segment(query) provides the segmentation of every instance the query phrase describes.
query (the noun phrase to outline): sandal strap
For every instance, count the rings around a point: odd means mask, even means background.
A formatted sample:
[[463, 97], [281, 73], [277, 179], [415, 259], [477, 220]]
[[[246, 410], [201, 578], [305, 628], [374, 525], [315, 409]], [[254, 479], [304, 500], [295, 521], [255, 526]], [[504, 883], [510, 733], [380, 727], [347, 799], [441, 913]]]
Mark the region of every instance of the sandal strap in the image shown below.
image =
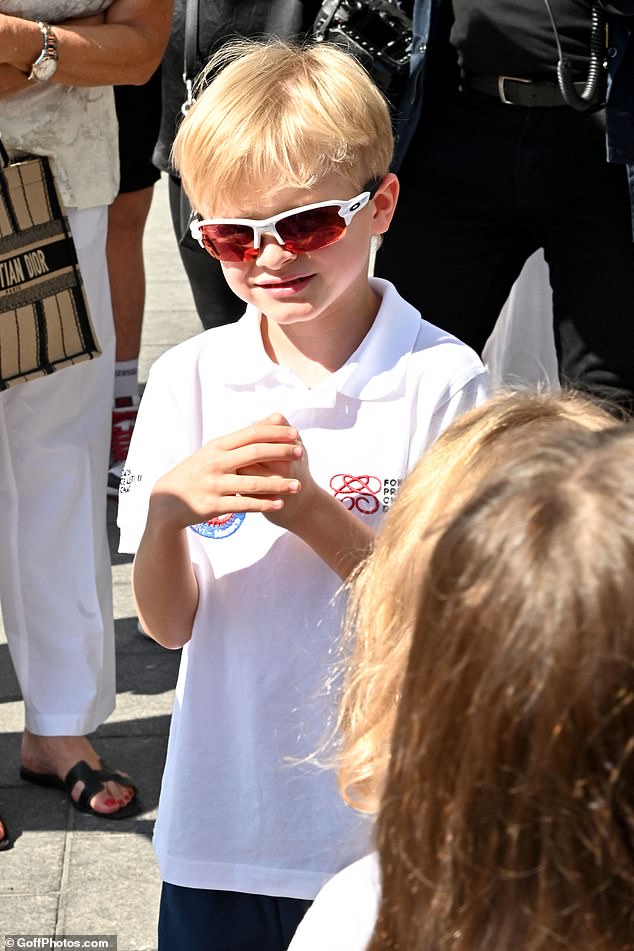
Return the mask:
[[83, 782], [84, 786], [77, 801], [80, 806], [85, 809], [90, 809], [90, 799], [103, 790], [103, 782], [99, 779], [98, 772], [90, 767], [88, 763], [82, 760], [77, 762], [69, 771], [65, 778], [65, 783], [70, 796], [74, 785], [79, 781]]
[[135, 794], [139, 791], [129, 778], [107, 766], [104, 761], [100, 760], [101, 768], [97, 770], [93, 769], [86, 761], [80, 760], [70, 769], [65, 778], [65, 782], [69, 795], [77, 782], [81, 781], [84, 785], [78, 799], [79, 805], [86, 809], [90, 809], [90, 800], [97, 794], [103, 791], [105, 782], [112, 781], [133, 789]]
[[139, 791], [136, 786], [132, 781], [129, 776], [127, 776], [109, 766], [102, 758], [101, 761], [101, 769], [96, 771], [96, 775], [103, 781], [112, 781], [129, 788], [133, 790], [135, 794]]

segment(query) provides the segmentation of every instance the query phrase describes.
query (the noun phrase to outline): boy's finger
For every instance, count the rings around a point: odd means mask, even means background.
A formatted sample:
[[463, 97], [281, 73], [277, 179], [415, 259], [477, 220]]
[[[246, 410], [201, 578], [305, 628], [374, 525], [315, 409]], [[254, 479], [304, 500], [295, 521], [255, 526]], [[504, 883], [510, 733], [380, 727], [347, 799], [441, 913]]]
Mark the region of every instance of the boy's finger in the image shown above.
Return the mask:
[[260, 512], [264, 513], [281, 509], [284, 503], [281, 494], [268, 494], [264, 493], [260, 495], [244, 496], [239, 494], [223, 496], [214, 503], [213, 514], [201, 512], [191, 524], [196, 524], [200, 521], [206, 521], [211, 518], [215, 518], [240, 512]]
[[256, 465], [295, 462], [300, 459], [303, 453], [303, 448], [295, 443], [261, 443], [257, 443], [239, 447], [229, 451], [227, 470], [233, 472], [247, 469]]
[[289, 426], [291, 425], [282, 413], [277, 412], [272, 414], [271, 414], [262, 420], [256, 420], [254, 424], [263, 423], [267, 423], [272, 424], [278, 426], [280, 425]]
[[229, 504], [233, 511], [242, 510], [248, 510], [250, 504], [261, 497], [275, 498], [284, 495], [295, 494], [301, 490], [301, 482], [297, 479], [290, 479], [279, 476], [265, 476], [253, 473], [236, 475], [226, 475], [218, 487], [218, 500], [222, 500], [223, 504]]
[[301, 488], [301, 483], [296, 479], [282, 479], [278, 477], [274, 477], [250, 475], [242, 475], [237, 477], [240, 481], [239, 489], [235, 494], [241, 497], [261, 496], [276, 497], [282, 495], [295, 494], [299, 492]]
[[299, 434], [295, 427], [262, 421], [254, 423], [242, 429], [218, 438], [212, 441], [220, 450], [229, 451], [257, 443], [292, 443], [296, 441]]

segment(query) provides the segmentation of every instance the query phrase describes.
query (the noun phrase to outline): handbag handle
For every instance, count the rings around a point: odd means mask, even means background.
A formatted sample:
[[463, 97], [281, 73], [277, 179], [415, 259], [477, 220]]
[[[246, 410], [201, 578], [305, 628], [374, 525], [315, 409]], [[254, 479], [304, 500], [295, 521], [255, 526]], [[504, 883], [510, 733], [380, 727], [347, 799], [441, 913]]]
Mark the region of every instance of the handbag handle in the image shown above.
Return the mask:
[[8, 154], [2, 142], [0, 137], [0, 167], [4, 168], [10, 164], [10, 159]]
[[193, 81], [197, 72], [198, 36], [199, 0], [187, 0], [186, 6], [184, 48], [183, 78], [186, 88], [186, 98], [181, 108], [181, 112], [184, 116], [193, 103]]

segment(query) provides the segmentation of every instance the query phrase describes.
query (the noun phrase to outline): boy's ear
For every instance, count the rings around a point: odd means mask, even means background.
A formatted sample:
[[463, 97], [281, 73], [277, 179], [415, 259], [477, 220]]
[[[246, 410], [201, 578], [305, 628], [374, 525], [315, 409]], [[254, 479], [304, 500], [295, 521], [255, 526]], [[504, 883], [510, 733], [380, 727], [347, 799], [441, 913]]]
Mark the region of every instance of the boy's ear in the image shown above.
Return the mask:
[[373, 202], [374, 213], [373, 220], [373, 234], [377, 235], [385, 233], [389, 228], [396, 206], [400, 187], [398, 179], [394, 173], [388, 173], [383, 179], [374, 197]]

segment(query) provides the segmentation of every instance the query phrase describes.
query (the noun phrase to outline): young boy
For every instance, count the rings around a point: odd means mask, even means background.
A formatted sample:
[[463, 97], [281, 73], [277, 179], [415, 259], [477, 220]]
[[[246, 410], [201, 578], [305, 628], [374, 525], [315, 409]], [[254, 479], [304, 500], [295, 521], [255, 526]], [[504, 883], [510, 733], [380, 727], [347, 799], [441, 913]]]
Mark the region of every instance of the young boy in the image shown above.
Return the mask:
[[277, 43], [234, 47], [181, 126], [175, 145], [175, 161], [200, 220], [194, 231], [209, 252], [220, 259], [228, 284], [249, 306], [240, 322], [204, 333], [171, 350], [154, 364], [139, 413], [120, 495], [121, 549], [136, 552], [132, 583], [143, 628], [167, 648], [184, 646], [155, 836], [163, 886], [159, 930], [160, 951], [282, 951], [322, 882], [368, 850], [368, 823], [341, 804], [333, 774], [304, 761], [322, 743], [335, 699], [325, 687], [334, 661], [343, 598], [335, 598], [341, 583], [370, 548], [374, 532], [401, 482], [428, 444], [459, 414], [485, 398], [486, 374], [474, 352], [425, 321], [385, 282], [367, 278], [371, 242], [389, 227], [398, 194], [398, 180], [388, 172], [393, 146], [388, 107], [363, 70], [348, 55], [327, 46], [297, 48]]

